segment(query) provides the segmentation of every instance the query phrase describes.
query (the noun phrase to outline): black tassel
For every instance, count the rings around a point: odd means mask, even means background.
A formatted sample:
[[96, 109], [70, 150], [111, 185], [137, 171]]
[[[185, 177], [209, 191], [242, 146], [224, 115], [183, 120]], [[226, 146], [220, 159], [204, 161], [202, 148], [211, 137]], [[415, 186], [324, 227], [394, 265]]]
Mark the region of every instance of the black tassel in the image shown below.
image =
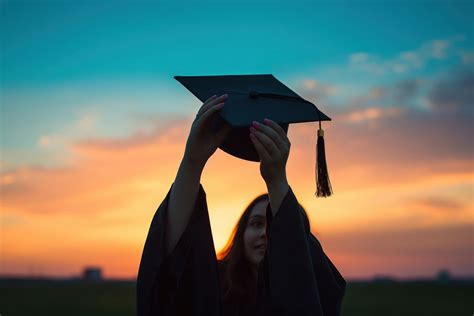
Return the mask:
[[321, 122], [320, 123], [320, 127], [318, 131], [317, 146], [317, 153], [316, 151], [317, 156], [316, 175], [316, 183], [317, 189], [315, 195], [318, 197], [327, 197], [331, 195], [332, 191], [331, 184], [329, 179], [327, 167], [325, 154], [324, 135], [324, 131], [321, 127]]

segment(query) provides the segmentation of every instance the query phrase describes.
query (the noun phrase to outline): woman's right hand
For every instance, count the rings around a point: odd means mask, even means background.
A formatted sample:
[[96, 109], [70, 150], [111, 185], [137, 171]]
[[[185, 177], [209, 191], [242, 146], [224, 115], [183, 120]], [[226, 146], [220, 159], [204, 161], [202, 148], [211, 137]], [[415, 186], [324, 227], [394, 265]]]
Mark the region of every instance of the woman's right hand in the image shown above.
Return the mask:
[[212, 131], [210, 122], [217, 113], [224, 105], [227, 96], [226, 94], [218, 97], [215, 95], [206, 100], [199, 110], [193, 123], [187, 141], [184, 157], [189, 161], [204, 166], [208, 160], [214, 153], [230, 131], [232, 127], [226, 123], [216, 132], [218, 133]]

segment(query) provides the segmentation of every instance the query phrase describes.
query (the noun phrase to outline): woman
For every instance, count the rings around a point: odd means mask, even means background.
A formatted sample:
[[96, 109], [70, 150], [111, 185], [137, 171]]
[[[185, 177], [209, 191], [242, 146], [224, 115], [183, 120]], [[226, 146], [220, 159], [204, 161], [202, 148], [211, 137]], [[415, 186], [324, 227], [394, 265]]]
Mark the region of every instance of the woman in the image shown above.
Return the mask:
[[[290, 143], [285, 133], [279, 125], [270, 120], [251, 128], [251, 139], [260, 157], [260, 173], [267, 187], [268, 195], [265, 211], [265, 231], [246, 239], [252, 231], [247, 228], [253, 210], [263, 216], [262, 203], [255, 203], [245, 212], [234, 234], [234, 243], [224, 251], [218, 265], [211, 233], [205, 193], [199, 181], [205, 164], [225, 138], [231, 128], [226, 126], [216, 133], [212, 132], [209, 121], [223, 107], [227, 95], [210, 97], [200, 109], [192, 125], [183, 157], [174, 182], [153, 218], [142, 255], [137, 281], [137, 315], [212, 315], [221, 316], [225, 313], [241, 315], [339, 315], [346, 284], [343, 278], [326, 255], [317, 239], [311, 234], [307, 220], [286, 179], [286, 163], [289, 155]], [[257, 256], [252, 247], [260, 249], [261, 256]], [[258, 248], [265, 240], [265, 248]]]
[[[257, 281], [259, 267], [264, 258], [267, 242], [267, 221], [271, 221], [271, 212], [268, 212], [268, 194], [261, 194], [248, 205], [235, 226], [226, 245], [217, 255], [221, 288], [221, 296], [223, 303], [224, 315], [249, 315], [257, 309], [257, 302], [256, 302], [258, 287]], [[305, 226], [309, 227], [309, 222], [305, 211], [300, 204], [302, 212]]]
[[256, 308], [258, 268], [264, 257], [267, 243], [266, 220], [266, 214], [268, 202], [268, 194], [262, 194], [253, 200], [247, 207], [234, 228], [230, 237], [227, 243], [217, 256], [219, 268], [219, 273], [221, 288], [221, 297], [223, 304], [224, 315], [247, 315], [252, 313]]

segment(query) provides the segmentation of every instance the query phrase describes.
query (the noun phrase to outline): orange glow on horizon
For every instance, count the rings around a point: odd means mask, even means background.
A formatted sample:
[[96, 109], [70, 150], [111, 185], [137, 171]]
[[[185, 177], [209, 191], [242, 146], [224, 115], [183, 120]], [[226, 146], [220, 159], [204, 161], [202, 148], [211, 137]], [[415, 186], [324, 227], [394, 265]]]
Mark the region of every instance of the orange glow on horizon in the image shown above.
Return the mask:
[[[120, 140], [84, 140], [68, 148], [77, 156], [66, 165], [55, 168], [26, 167], [10, 170], [1, 176], [2, 222], [1, 274], [78, 275], [84, 266], [97, 265], [103, 268], [106, 277], [134, 278], [137, 272], [142, 250], [151, 220], [157, 208], [171, 187], [183, 153], [190, 121], [184, 118], [149, 135], [136, 135]], [[349, 133], [350, 128], [326, 136], [329, 171], [335, 194], [328, 199], [314, 198], [315, 127], [296, 125], [289, 132], [292, 147], [287, 167], [288, 180], [299, 201], [308, 213], [314, 234], [320, 239], [327, 254], [346, 277], [370, 276], [375, 274], [412, 275], [434, 274], [440, 268], [447, 267], [460, 274], [473, 273], [466, 252], [471, 247], [466, 230], [473, 222], [472, 187], [474, 174], [471, 161], [415, 161], [409, 166], [395, 156], [382, 161], [371, 152], [356, 151], [348, 158], [345, 132]], [[205, 167], [201, 182], [205, 188], [216, 252], [223, 247], [240, 215], [248, 203], [266, 189], [259, 172], [259, 164], [236, 159], [218, 150]], [[442, 251], [453, 250], [444, 259], [435, 255], [441, 249], [426, 247], [428, 240], [440, 238], [446, 230], [460, 231], [444, 241]], [[404, 239], [404, 233], [413, 235], [413, 241]], [[386, 150], [392, 150], [392, 143]], [[404, 247], [402, 241], [410, 244]]]

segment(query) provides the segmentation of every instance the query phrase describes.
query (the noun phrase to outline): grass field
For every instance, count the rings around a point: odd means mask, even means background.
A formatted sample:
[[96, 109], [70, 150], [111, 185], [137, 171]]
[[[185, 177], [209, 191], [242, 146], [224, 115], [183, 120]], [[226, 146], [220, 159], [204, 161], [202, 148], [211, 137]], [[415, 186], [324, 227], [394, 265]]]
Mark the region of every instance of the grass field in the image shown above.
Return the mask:
[[[135, 284], [131, 282], [102, 282], [98, 283], [78, 282], [14, 281], [16, 282], [0, 282], [0, 316], [29, 316], [33, 315], [66, 316], [125, 315], [135, 315]], [[474, 312], [474, 283], [451, 282], [447, 283], [425, 282], [397, 282], [379, 283], [349, 282], [343, 305], [343, 316], [359, 315], [363, 316], [378, 315], [388, 316], [392, 315], [415, 316], [427, 315], [432, 316], [447, 316], [464, 315], [471, 316]]]

